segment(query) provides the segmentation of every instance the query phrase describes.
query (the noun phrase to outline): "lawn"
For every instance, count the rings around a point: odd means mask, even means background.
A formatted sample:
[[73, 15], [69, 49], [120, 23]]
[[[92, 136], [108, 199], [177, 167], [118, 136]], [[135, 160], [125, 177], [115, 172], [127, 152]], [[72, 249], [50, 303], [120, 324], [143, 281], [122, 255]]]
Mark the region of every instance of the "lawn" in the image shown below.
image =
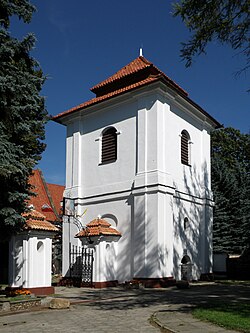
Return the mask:
[[246, 333], [250, 333], [250, 304], [241, 302], [235, 302], [231, 303], [210, 303], [205, 305], [199, 306], [194, 309], [193, 313], [194, 317], [199, 318], [197, 319], [205, 320], [226, 328], [240, 331]]
[[241, 281], [239, 280], [216, 280], [214, 281], [218, 284], [231, 285], [241, 285], [250, 286], [250, 281], [248, 280]]

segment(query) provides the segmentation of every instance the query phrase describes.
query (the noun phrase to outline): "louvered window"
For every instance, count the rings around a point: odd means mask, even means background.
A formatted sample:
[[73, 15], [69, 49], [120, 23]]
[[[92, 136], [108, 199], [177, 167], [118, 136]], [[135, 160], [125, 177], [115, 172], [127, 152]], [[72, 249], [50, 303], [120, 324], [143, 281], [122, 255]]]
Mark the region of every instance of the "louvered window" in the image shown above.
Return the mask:
[[190, 137], [187, 131], [183, 130], [181, 134], [181, 163], [186, 165], [190, 165], [190, 156], [189, 147]]
[[117, 132], [115, 128], [113, 127], [104, 130], [102, 137], [102, 150], [101, 159], [102, 163], [109, 163], [113, 162], [117, 160]]

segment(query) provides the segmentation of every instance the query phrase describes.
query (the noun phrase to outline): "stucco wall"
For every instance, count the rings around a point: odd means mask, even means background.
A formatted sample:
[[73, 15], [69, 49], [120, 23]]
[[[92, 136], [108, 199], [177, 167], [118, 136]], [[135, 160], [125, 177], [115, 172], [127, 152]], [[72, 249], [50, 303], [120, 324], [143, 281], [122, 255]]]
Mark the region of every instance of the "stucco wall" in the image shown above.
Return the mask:
[[[77, 199], [77, 208], [79, 217], [87, 207], [87, 213], [80, 219], [84, 225], [100, 215], [107, 220], [122, 233], [122, 237], [114, 247], [104, 243], [96, 247], [96, 256], [94, 278], [98, 281], [114, 278], [120, 281], [128, 280], [134, 277], [162, 277], [173, 276], [179, 279], [179, 267], [183, 254], [187, 251], [192, 259], [194, 278], [198, 278], [200, 274], [210, 271], [211, 263], [211, 225], [212, 219], [210, 181], [210, 143], [209, 132], [211, 128], [204, 116], [177, 96], [172, 95], [160, 86], [156, 86], [153, 90], [149, 87], [122, 97], [98, 105], [89, 110], [75, 115], [67, 121], [67, 155], [65, 196]], [[117, 129], [117, 141], [118, 153], [116, 162], [101, 165], [101, 140], [102, 130], [111, 125]], [[188, 131], [191, 141], [190, 145], [191, 167], [181, 164], [181, 130]], [[67, 248], [70, 238], [76, 230], [73, 226], [70, 232], [65, 225], [64, 234], [64, 273], [67, 266]], [[189, 227], [183, 231], [183, 220], [187, 216], [189, 220]], [[110, 270], [109, 265], [115, 268]]]
[[9, 282], [12, 287], [17, 287], [21, 286], [25, 288], [46, 287], [51, 286], [51, 268], [52, 246], [52, 235], [41, 232], [31, 232], [29, 233], [23, 233], [17, 236], [13, 236], [10, 242], [10, 263]]

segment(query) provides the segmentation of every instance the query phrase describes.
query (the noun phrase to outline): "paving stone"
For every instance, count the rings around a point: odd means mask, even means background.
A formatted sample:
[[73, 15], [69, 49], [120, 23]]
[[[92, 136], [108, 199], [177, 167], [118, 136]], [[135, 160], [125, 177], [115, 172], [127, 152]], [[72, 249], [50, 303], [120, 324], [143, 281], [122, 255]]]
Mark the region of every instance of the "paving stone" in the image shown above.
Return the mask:
[[199, 304], [206, 301], [209, 298], [223, 298], [227, 301], [236, 299], [243, 296], [249, 300], [249, 292], [250, 288], [234, 289], [235, 288], [227, 289], [220, 286], [216, 288], [211, 287], [203, 289], [198, 287], [184, 291], [176, 290], [174, 288], [167, 290], [141, 290], [125, 291], [122, 289], [112, 289], [99, 291], [75, 288], [56, 289], [56, 295], [61, 293], [62, 297], [74, 304], [68, 309], [59, 310], [61, 311], [44, 309], [42, 311], [21, 313], [4, 316], [0, 316], [0, 333], [24, 333], [29, 332], [33, 333], [64, 332], [108, 333], [112, 332], [119, 333], [146, 333], [160, 333], [159, 328], [152, 326], [148, 320], [153, 314], [158, 318], [161, 324], [171, 328], [174, 332], [197, 333], [233, 333], [233, 331], [228, 331], [213, 325], [201, 322], [191, 316], [190, 310], [194, 304]]

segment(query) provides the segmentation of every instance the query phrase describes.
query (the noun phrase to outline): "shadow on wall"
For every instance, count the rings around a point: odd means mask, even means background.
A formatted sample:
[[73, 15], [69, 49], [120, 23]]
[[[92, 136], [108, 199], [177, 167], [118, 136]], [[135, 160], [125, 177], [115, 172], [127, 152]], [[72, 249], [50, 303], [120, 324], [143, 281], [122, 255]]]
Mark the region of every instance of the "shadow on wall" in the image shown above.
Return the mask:
[[116, 243], [112, 242], [106, 244], [106, 254], [105, 258], [106, 274], [106, 280], [112, 281], [116, 280], [116, 263], [117, 257], [116, 248]]
[[26, 280], [24, 280], [23, 271], [24, 269], [25, 259], [23, 256], [23, 240], [18, 239], [20, 240], [15, 241], [11, 250], [12, 261], [11, 274], [9, 283], [14, 286], [17, 287], [21, 287], [25, 286], [26, 282]]
[[[134, 278], [138, 278], [155, 277], [160, 275], [164, 277], [164, 270], [160, 271], [164, 264], [168, 255], [167, 249], [161, 246], [156, 244], [155, 240], [158, 235], [157, 224], [156, 217], [148, 214], [145, 217], [145, 196], [138, 199], [135, 195], [130, 194], [127, 200], [127, 203], [130, 207], [130, 213], [127, 217], [127, 227], [119, 242], [118, 264], [117, 277], [119, 281], [124, 281], [124, 277], [128, 281]], [[135, 211], [135, 200], [141, 200], [140, 204], [136, 203], [136, 214]], [[147, 221], [147, 225], [145, 224], [145, 220]]]
[[[129, 281], [135, 277], [139, 278], [148, 277], [164, 276], [166, 262], [166, 258], [170, 255], [165, 247], [156, 243], [159, 233], [157, 221], [157, 215], [145, 215], [146, 196], [138, 196], [131, 194], [127, 197], [126, 204], [130, 207], [130, 211], [125, 221], [117, 221], [117, 218], [111, 214], [106, 214], [101, 217], [105, 218], [112, 219], [116, 225], [118, 230], [122, 232], [122, 236], [117, 244], [107, 243], [107, 253], [105, 258], [106, 270], [106, 279], [109, 280], [112, 278], [121, 282]], [[212, 250], [212, 245], [210, 239], [212, 231], [210, 226], [208, 230], [205, 224], [207, 219], [204, 201], [210, 194], [208, 190], [209, 183], [207, 166], [204, 164], [202, 172], [202, 180], [200, 174], [195, 167], [188, 167], [184, 166], [184, 178], [185, 191], [187, 195], [183, 198], [179, 191], [177, 184], [175, 184], [176, 192], [173, 199], [172, 206], [174, 228], [174, 232], [173, 236], [176, 241], [173, 246], [173, 276], [177, 279], [181, 279], [181, 263], [182, 259], [186, 254], [190, 257], [195, 279], [199, 278], [201, 273], [212, 265], [210, 254]]]
[[101, 216], [102, 219], [106, 219], [111, 225], [112, 227], [117, 228], [118, 222], [117, 217], [115, 215], [111, 214], [105, 214]]
[[1, 241], [0, 244], [0, 283], [3, 284], [8, 284], [8, 278], [9, 260], [9, 242], [7, 241]]
[[[191, 262], [193, 265], [193, 272], [197, 272], [194, 277], [195, 279], [199, 278], [201, 273], [209, 267], [212, 267], [212, 260], [210, 254], [212, 250], [211, 234], [212, 232], [212, 225], [206, 225], [207, 219], [212, 217], [207, 216], [206, 208], [204, 205], [205, 198], [209, 198], [210, 194], [208, 190], [209, 183], [207, 165], [203, 164], [203, 180], [200, 176], [195, 167], [184, 167], [184, 178], [185, 192], [192, 198], [192, 202], [186, 203], [188, 198], [181, 200], [177, 185], [175, 183], [176, 191], [175, 199], [176, 211], [175, 211], [173, 206], [174, 216], [174, 237], [179, 240], [179, 244], [183, 249], [183, 253], [181, 257], [177, 248], [176, 244], [174, 244], [173, 254], [174, 266], [174, 275], [181, 279], [180, 272], [180, 263], [183, 257], [187, 255], [191, 258]], [[191, 183], [187, 181], [191, 178]]]

